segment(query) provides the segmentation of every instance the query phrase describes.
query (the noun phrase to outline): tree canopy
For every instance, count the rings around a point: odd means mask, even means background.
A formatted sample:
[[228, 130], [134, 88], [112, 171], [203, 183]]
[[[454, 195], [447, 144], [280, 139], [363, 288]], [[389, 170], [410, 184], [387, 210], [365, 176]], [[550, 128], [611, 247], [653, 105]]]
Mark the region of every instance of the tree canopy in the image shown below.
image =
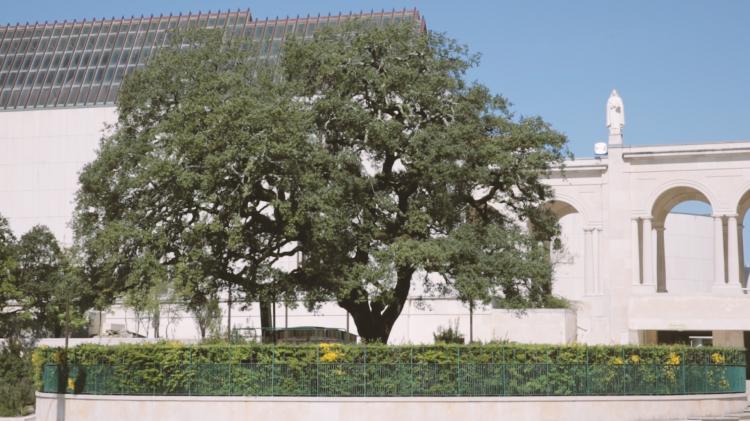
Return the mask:
[[417, 30], [411, 23], [379, 27], [357, 23], [319, 31], [312, 41], [288, 40], [278, 61], [261, 59], [246, 45], [210, 32], [182, 34], [147, 66], [126, 79], [120, 93], [117, 123], [111, 135], [102, 141], [97, 158], [81, 173], [75, 227], [85, 258], [85, 272], [104, 302], [129, 290], [152, 288], [156, 280], [170, 279], [199, 303], [216, 290], [232, 286], [251, 300], [303, 298], [309, 306], [332, 299], [351, 314], [363, 339], [386, 341], [413, 287], [456, 295], [471, 303], [500, 296], [519, 306], [543, 305], [550, 292], [551, 268], [543, 242], [556, 232], [555, 220], [541, 206], [552, 194], [541, 178], [565, 157], [565, 139], [540, 118], [515, 118], [506, 100], [478, 83], [466, 82], [466, 73], [478, 59], [445, 35]]

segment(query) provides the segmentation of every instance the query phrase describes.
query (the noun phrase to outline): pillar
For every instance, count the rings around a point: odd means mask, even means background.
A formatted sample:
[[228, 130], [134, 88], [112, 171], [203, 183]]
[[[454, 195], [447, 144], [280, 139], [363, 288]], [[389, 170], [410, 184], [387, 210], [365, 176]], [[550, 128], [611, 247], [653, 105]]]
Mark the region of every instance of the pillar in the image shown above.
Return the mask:
[[664, 225], [660, 226], [655, 226], [654, 229], [656, 236], [656, 276], [657, 292], [667, 292], [666, 281], [665, 253], [664, 230]]
[[633, 218], [631, 221], [631, 265], [632, 285], [641, 285], [641, 271], [640, 248], [639, 222], [638, 218]]
[[650, 217], [642, 219], [642, 227], [643, 233], [642, 237], [643, 245], [642, 255], [643, 265], [643, 271], [642, 275], [643, 279], [643, 285], [651, 286], [655, 286], [653, 262], [654, 258], [652, 243], [653, 241], [652, 228], [651, 224], [653, 220]]
[[747, 281], [745, 268], [744, 253], [744, 239], [743, 235], [744, 231], [744, 227], [740, 220], [738, 215], [738, 229], [737, 227], [738, 243], [739, 243], [738, 250], [739, 261], [738, 268], [740, 279], [740, 283], [744, 289], [747, 287]]
[[722, 216], [714, 215], [714, 271], [714, 287], [722, 288], [726, 286], [725, 281], [724, 267], [723, 228]]
[[727, 261], [728, 281], [727, 283], [729, 287], [736, 287], [741, 286], [741, 281], [739, 275], [739, 247], [738, 232], [737, 215], [727, 215], [727, 242], [728, 246], [727, 251]]
[[585, 228], [584, 231], [584, 295], [591, 295], [593, 292], [593, 283], [594, 267], [593, 262], [594, 258], [593, 253], [593, 228]]
[[593, 267], [593, 292], [596, 294], [603, 294], [603, 289], [601, 284], [600, 275], [600, 228], [594, 228], [592, 233], [593, 237], [592, 241], [593, 251], [592, 261]]

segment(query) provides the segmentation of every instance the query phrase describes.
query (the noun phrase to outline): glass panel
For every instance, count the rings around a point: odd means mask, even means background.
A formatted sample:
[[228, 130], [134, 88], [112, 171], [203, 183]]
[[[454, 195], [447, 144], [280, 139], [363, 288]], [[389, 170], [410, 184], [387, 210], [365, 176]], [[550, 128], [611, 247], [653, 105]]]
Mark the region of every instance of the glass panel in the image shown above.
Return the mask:
[[115, 85], [113, 85], [110, 90], [107, 99], [107, 103], [114, 103], [116, 100], [118, 90], [119, 86]]
[[43, 88], [41, 92], [41, 94], [38, 100], [34, 105], [37, 106], [43, 106], [45, 105], [50, 92], [50, 88]]
[[81, 90], [79, 97], [76, 101], [75, 105], [84, 105], [86, 101], [89, 94], [89, 92], [91, 88], [87, 86], [84, 86]]
[[63, 105], [70, 91], [70, 87], [63, 87], [61, 91], [60, 97], [58, 100], [58, 104]]
[[89, 92], [88, 96], [85, 101], [85, 102], [89, 104], [93, 104], [97, 102], [96, 101], [97, 95], [99, 91], [99, 87], [94, 87], [93, 86]]
[[7, 104], [9, 100], [10, 96], [10, 91], [5, 91], [0, 94], [0, 108], [4, 108]]
[[24, 57], [24, 59], [22, 67], [25, 70], [29, 70], [31, 66], [31, 63], [33, 59], [33, 57], [32, 55], [28, 55]]
[[22, 108], [28, 99], [30, 94], [30, 89], [24, 89], [21, 93], [18, 103], [16, 103], [16, 108]]
[[96, 100], [97, 103], [104, 103], [107, 97], [107, 89], [108, 88], [104, 87], [98, 92], [98, 96]]
[[73, 87], [70, 92], [70, 96], [67, 99], [67, 105], [69, 105], [69, 106], [74, 104], [77, 98], [80, 91], [80, 87]]
[[31, 91], [31, 94], [28, 103], [27, 102], [27, 107], [34, 107], [39, 97], [40, 91], [39, 89], [35, 89]]
[[12, 91], [10, 99], [8, 105], [17, 104], [19, 97], [21, 91], [15, 90], [17, 91]]

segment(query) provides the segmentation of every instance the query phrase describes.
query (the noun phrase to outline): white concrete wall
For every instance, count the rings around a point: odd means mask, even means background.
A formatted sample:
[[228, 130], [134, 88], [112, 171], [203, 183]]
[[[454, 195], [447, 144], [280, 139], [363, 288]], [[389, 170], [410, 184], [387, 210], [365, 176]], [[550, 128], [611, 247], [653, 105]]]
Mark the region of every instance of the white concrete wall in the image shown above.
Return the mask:
[[665, 255], [667, 290], [670, 294], [710, 293], [713, 280], [713, 222], [710, 216], [671, 213], [667, 217], [665, 223]]
[[78, 174], [85, 164], [93, 159], [105, 124], [115, 122], [115, 108], [111, 107], [0, 112], [0, 214], [8, 218], [12, 229], [19, 236], [38, 224], [46, 224], [59, 239], [68, 245], [73, 237], [69, 225], [74, 207], [74, 199], [78, 184]]
[[[517, 342], [562, 344], [576, 342], [576, 311], [571, 309], [531, 309], [521, 313], [514, 311], [492, 308], [488, 306], [478, 306], [474, 313], [474, 340], [485, 342], [496, 340], [506, 340]], [[434, 342], [433, 334], [441, 327], [455, 326], [457, 320], [459, 330], [469, 342], [469, 309], [461, 302], [451, 299], [421, 299], [413, 298], [408, 300], [404, 310], [394, 326], [388, 343], [395, 344], [430, 344]], [[284, 305], [278, 304], [276, 310], [276, 327], [319, 326], [346, 329], [347, 313], [334, 303], [327, 303], [311, 314], [301, 306], [285, 313]], [[145, 318], [138, 322], [133, 312], [121, 306], [115, 306], [103, 316], [103, 331], [111, 329], [113, 324], [124, 325], [129, 331], [153, 338], [155, 334]], [[174, 321], [167, 323], [163, 313], [159, 337], [166, 339], [195, 340], [199, 339], [198, 329], [191, 314], [179, 310]], [[259, 335], [260, 319], [257, 304], [253, 304], [248, 310], [241, 311], [235, 306], [232, 311], [232, 326], [239, 329], [250, 330]], [[222, 330], [227, 328], [226, 304], [222, 304], [223, 313], [221, 321]], [[349, 316], [349, 331], [357, 335], [357, 329], [353, 319]]]
[[418, 420], [446, 421], [467, 420], [477, 421], [518, 420], [549, 421], [595, 421], [606, 420], [633, 421], [674, 419], [701, 416], [714, 416], [743, 411], [747, 403], [746, 394], [674, 396], [576, 397], [515, 397], [426, 398], [314, 398], [192, 397], [107, 396], [62, 395], [37, 393], [36, 421], [55, 421], [66, 420], [85, 421], [104, 420], [110, 421], [141, 420], [179, 421], [218, 420], [227, 421], [252, 419], [287, 421], [353, 420], [368, 421], [397, 420], [401, 421]]

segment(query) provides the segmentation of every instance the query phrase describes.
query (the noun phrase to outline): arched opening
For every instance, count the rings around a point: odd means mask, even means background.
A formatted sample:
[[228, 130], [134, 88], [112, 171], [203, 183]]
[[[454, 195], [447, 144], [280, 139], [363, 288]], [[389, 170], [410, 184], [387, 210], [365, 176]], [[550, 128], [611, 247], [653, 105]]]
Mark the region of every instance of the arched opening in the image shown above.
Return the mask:
[[746, 266], [750, 261], [750, 247], [746, 248], [744, 246], [750, 239], [750, 211], [750, 189], [740, 198], [737, 208], [738, 236], [738, 261], [740, 281], [743, 288], [747, 288], [748, 284], [748, 276], [750, 276], [750, 269]]
[[[714, 240], [716, 227], [712, 215], [711, 203], [704, 193], [692, 187], [676, 187], [663, 192], [653, 204], [650, 237], [646, 239], [648, 221], [644, 221], [644, 227], [641, 237], [642, 242], [651, 241], [651, 247], [644, 247], [644, 254], [650, 248], [652, 254], [649, 259], [644, 255], [642, 270], [642, 275], [645, 280], [650, 278], [656, 285], [657, 292], [668, 292], [676, 294], [702, 293], [711, 291], [714, 281], [715, 244]], [[646, 273], [647, 267], [652, 273]], [[723, 236], [721, 229], [718, 235]]]
[[560, 236], [554, 240], [561, 247], [551, 247], [550, 255], [554, 268], [552, 290], [553, 294], [571, 300], [579, 300], [586, 294], [584, 281], [586, 268], [584, 260], [585, 256], [584, 219], [582, 215], [573, 205], [561, 200], [554, 200], [547, 204], [548, 209], [558, 218], [560, 229]]

